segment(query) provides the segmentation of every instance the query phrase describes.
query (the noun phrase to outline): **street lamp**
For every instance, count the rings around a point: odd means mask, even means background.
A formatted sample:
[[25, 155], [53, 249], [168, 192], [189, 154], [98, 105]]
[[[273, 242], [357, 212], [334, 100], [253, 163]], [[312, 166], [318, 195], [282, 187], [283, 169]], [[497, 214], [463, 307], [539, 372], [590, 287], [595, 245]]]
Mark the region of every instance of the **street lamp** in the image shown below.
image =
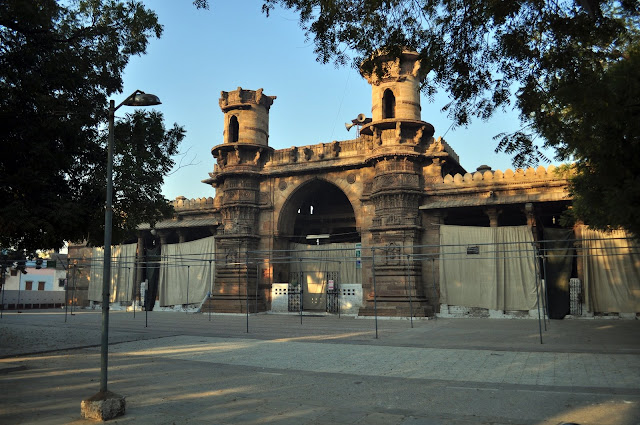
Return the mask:
[[152, 94], [147, 94], [139, 90], [137, 90], [116, 106], [114, 100], [110, 100], [109, 113], [107, 173], [106, 205], [105, 216], [104, 253], [103, 283], [102, 292], [102, 322], [101, 345], [101, 360], [100, 393], [107, 393], [108, 344], [109, 300], [109, 295], [111, 275], [111, 250], [112, 228], [112, 217], [113, 209], [112, 205], [113, 191], [113, 160], [114, 138], [114, 129], [115, 111], [124, 105], [129, 106], [149, 106], [161, 104], [159, 98]]

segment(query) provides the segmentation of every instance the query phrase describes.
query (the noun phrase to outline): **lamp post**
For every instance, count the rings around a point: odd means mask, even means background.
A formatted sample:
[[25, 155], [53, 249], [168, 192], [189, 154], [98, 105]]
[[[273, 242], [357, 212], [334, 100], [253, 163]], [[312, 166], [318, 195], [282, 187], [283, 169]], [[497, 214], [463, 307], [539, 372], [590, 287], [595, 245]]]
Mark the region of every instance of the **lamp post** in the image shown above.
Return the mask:
[[159, 98], [152, 94], [147, 94], [139, 90], [136, 90], [122, 102], [116, 106], [114, 100], [110, 100], [109, 112], [107, 175], [104, 246], [104, 259], [102, 297], [102, 319], [101, 342], [101, 359], [100, 392], [107, 393], [108, 345], [109, 303], [109, 298], [111, 274], [111, 252], [113, 200], [113, 165], [114, 131], [115, 111], [124, 105], [129, 106], [149, 106], [161, 104]]

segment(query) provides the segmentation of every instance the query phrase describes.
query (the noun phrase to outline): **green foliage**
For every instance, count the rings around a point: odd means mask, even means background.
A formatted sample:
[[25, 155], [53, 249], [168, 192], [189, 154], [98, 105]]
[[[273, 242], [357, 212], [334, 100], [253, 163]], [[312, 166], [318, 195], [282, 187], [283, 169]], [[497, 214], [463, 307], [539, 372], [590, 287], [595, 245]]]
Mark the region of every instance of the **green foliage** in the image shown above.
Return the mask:
[[370, 72], [376, 68], [375, 55], [380, 52], [397, 57], [404, 48], [420, 53], [421, 68], [428, 71], [421, 90], [430, 97], [439, 89], [448, 92], [453, 101], [443, 108], [457, 125], [466, 125], [473, 119], [488, 119], [498, 110], [515, 106], [519, 110], [523, 128], [513, 133], [496, 135], [497, 149], [513, 155], [514, 165], [522, 167], [548, 160], [541, 152], [541, 147], [554, 149], [559, 160], [576, 160], [576, 175], [571, 187], [576, 203], [574, 212], [588, 224], [622, 226], [639, 234], [640, 220], [637, 212], [639, 176], [638, 147], [638, 74], [637, 55], [640, 45], [640, 2], [633, 0], [519, 0], [515, 1], [483, 0], [371, 0], [359, 2], [344, 0], [263, 0], [263, 11], [267, 14], [277, 6], [294, 10], [300, 15], [300, 25], [314, 42], [318, 61], [343, 65], [349, 62]]
[[[173, 209], [161, 193], [161, 185], [165, 177], [175, 164], [172, 157], [178, 154], [178, 146], [185, 136], [185, 130], [176, 124], [169, 130], [165, 130], [162, 113], [155, 111], [136, 110], [133, 114], [127, 114], [124, 119], [116, 122], [114, 133], [114, 158], [113, 181], [114, 186], [113, 203], [113, 241], [120, 241], [132, 234], [140, 223], [153, 223], [172, 214]], [[92, 213], [90, 227], [94, 232], [87, 235], [89, 242], [95, 245], [102, 245], [104, 234], [104, 209], [95, 209], [94, 204], [104, 204], [106, 196], [105, 191], [106, 161], [102, 161], [95, 169], [86, 186], [89, 190], [85, 198], [87, 211]], [[100, 138], [102, 150], [106, 150], [108, 134], [105, 130]]]
[[[104, 188], [106, 154], [100, 129], [107, 122], [107, 97], [121, 91], [123, 69], [132, 55], [144, 54], [150, 38], [161, 36], [162, 29], [154, 13], [136, 1], [96, 0], [55, 1], [51, 0], [0, 0], [0, 247], [10, 247], [18, 252], [60, 247], [64, 240], [79, 240], [99, 234], [96, 217], [104, 214], [104, 196], [99, 201], [96, 187]], [[134, 220], [142, 220], [152, 207], [137, 207], [127, 224], [130, 228]], [[151, 168], [164, 170], [168, 164], [151, 163]], [[119, 200], [123, 208], [133, 208], [133, 204]], [[143, 182], [140, 192], [146, 192], [150, 183]], [[121, 192], [128, 196], [137, 191], [130, 188]], [[155, 185], [162, 183], [154, 171]], [[155, 192], [148, 199], [158, 200]], [[156, 142], [163, 139], [158, 132]], [[137, 178], [137, 170], [129, 170]], [[144, 139], [147, 146], [154, 144]], [[165, 148], [167, 154], [173, 150]]]

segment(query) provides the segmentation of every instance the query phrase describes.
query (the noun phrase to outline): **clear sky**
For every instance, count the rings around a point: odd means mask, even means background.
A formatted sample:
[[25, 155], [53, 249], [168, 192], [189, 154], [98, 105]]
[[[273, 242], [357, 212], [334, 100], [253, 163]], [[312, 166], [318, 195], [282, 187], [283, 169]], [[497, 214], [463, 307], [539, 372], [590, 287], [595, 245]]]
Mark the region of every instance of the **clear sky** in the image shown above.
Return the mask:
[[[146, 55], [133, 58], [125, 70], [123, 95], [114, 97], [117, 104], [127, 95], [137, 89], [157, 95], [163, 103], [155, 108], [163, 112], [168, 127], [175, 122], [185, 127], [187, 135], [182, 144], [183, 162], [195, 164], [178, 169], [164, 181], [163, 192], [169, 200], [181, 195], [190, 198], [214, 196], [214, 189], [200, 182], [213, 170], [214, 160], [209, 152], [212, 147], [222, 143], [223, 115], [218, 104], [221, 91], [231, 91], [239, 86], [253, 90], [264, 88], [265, 94], [278, 96], [270, 110], [270, 146], [276, 149], [355, 138], [355, 128], [348, 133], [343, 125], [361, 113], [371, 116], [371, 88], [355, 69], [348, 67], [336, 69], [332, 64], [324, 65], [316, 61], [311, 40], [306, 41], [295, 14], [277, 9], [267, 18], [261, 11], [261, 0], [212, 1], [210, 10], [197, 10], [190, 0], [144, 0], [145, 4], [156, 12], [164, 29], [163, 37], [151, 41]], [[423, 120], [433, 124], [436, 130], [435, 137], [442, 136], [459, 155], [463, 167], [472, 172], [483, 163], [501, 171], [512, 167], [509, 155], [494, 153], [496, 133], [517, 130], [519, 122], [516, 112], [508, 111], [485, 123], [478, 120], [468, 127], [448, 130], [452, 122], [440, 109], [449, 99], [442, 93], [432, 104], [423, 96], [421, 100]], [[128, 111], [123, 107], [117, 112], [121, 116]]]

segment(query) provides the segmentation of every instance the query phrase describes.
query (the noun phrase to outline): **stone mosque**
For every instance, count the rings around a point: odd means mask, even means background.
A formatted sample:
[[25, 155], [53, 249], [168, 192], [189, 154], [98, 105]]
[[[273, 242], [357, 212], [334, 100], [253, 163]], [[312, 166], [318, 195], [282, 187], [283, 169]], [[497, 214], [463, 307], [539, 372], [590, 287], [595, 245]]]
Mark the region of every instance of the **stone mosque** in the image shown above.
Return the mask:
[[[441, 226], [446, 225], [492, 228], [506, 226], [528, 226], [534, 239], [540, 238], [540, 226], [555, 226], [557, 219], [570, 203], [566, 188], [567, 181], [554, 172], [554, 166], [502, 171], [483, 166], [469, 172], [463, 168], [455, 151], [441, 137], [434, 137], [434, 126], [422, 120], [419, 85], [424, 75], [415, 52], [404, 52], [399, 59], [381, 57], [385, 76], [362, 73], [372, 88], [371, 116], [359, 115], [352, 123], [358, 130], [355, 139], [275, 150], [269, 146], [269, 112], [276, 98], [258, 90], [238, 89], [221, 93], [219, 103], [224, 116], [223, 141], [210, 150], [215, 161], [213, 170], [204, 182], [215, 189], [215, 197], [190, 200], [180, 197], [174, 201], [175, 217], [156, 224], [154, 229], [142, 227], [139, 234], [138, 251], [149, 244], [152, 233], [161, 245], [190, 241], [209, 236], [215, 236], [215, 286], [208, 300], [208, 308], [220, 312], [243, 312], [245, 295], [252, 298], [251, 305], [258, 311], [271, 310], [273, 283], [289, 281], [288, 265], [273, 260], [273, 253], [291, 249], [292, 244], [357, 246], [364, 256], [371, 247], [381, 247], [380, 260], [361, 270], [362, 299], [357, 314], [366, 316], [374, 314], [392, 316], [415, 316], [431, 316], [440, 308], [439, 291], [434, 291], [440, 266], [436, 261], [401, 261], [405, 256], [419, 258], [430, 253], [437, 255]], [[270, 252], [262, 271], [229, 260], [244, 258], [250, 252]], [[375, 301], [372, 286], [376, 285]]]

